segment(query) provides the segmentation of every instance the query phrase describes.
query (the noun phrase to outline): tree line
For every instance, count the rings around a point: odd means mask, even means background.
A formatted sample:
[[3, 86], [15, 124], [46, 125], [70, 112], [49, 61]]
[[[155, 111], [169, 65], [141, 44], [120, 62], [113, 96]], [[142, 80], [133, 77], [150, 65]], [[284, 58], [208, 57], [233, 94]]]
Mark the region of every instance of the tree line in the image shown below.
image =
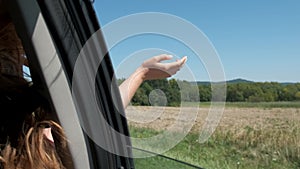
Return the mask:
[[[151, 80], [143, 82], [143, 83], [137, 91], [134, 96], [131, 103], [134, 105], [148, 105], [171, 106], [180, 106], [181, 101], [188, 102], [207, 102], [211, 101], [212, 95], [212, 85], [209, 83], [190, 83], [190, 82], [172, 79], [169, 80], [165, 79], [159, 80]], [[300, 83], [294, 83], [286, 84], [275, 82], [238, 82], [234, 83], [226, 83], [226, 102], [265, 102], [288, 101], [300, 101]], [[123, 80], [119, 80], [120, 84]]]

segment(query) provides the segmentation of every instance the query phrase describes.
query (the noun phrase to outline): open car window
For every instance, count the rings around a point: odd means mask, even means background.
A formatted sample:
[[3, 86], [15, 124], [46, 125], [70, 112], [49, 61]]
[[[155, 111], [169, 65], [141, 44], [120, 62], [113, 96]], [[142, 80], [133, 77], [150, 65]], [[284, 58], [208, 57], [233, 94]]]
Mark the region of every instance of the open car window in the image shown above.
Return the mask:
[[[68, 145], [70, 156], [70, 165], [68, 168], [91, 168], [95, 169], [100, 168], [114, 168], [127, 169], [134, 168], [132, 156], [132, 148], [130, 137], [120, 137], [119, 133], [125, 136], [129, 136], [128, 126], [115, 77], [109, 54], [107, 51], [103, 36], [99, 30], [100, 27], [90, 0], [11, 0], [9, 3], [10, 13], [19, 35], [29, 61], [30, 73], [34, 86], [38, 90], [47, 98], [51, 105], [53, 110], [52, 118], [59, 122], [65, 131], [69, 141]], [[94, 58], [101, 58], [94, 79], [93, 84], [88, 88], [80, 88], [76, 89], [76, 94], [74, 97], [74, 77], [83, 79], [81, 83], [85, 83], [85, 75], [74, 74], [77, 62], [82, 55], [82, 51], [88, 42], [89, 45], [87, 59], [93, 61]], [[177, 160], [172, 159], [161, 155], [157, 155], [154, 160], [156, 164], [151, 165], [151, 158], [147, 159], [135, 160], [139, 163], [147, 163], [147, 166], [157, 166], [157, 162], [161, 162], [161, 168], [199, 168], [199, 167]], [[95, 95], [95, 99], [97, 103], [97, 109], [92, 109], [85, 104], [86, 100], [82, 96], [89, 92], [91, 88]], [[143, 150], [136, 149], [133, 151], [142, 151], [146, 153], [152, 154]], [[84, 66], [88, 67], [93, 63], [88, 63]], [[99, 116], [104, 117], [105, 121], [101, 120]]]

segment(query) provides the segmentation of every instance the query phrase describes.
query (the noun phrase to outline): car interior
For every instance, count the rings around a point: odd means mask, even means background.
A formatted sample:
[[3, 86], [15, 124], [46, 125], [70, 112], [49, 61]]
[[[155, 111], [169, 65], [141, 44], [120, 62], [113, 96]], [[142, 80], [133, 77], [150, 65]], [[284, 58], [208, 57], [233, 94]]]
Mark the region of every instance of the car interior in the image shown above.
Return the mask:
[[[50, 103], [53, 109], [51, 118], [61, 124], [65, 131], [69, 141], [68, 145], [74, 168], [134, 168], [132, 159], [128, 157], [119, 156], [105, 150], [95, 143], [81, 127], [79, 117], [85, 116], [84, 112], [78, 112], [74, 104], [71, 91], [74, 65], [81, 49], [91, 35], [99, 29], [99, 25], [93, 9], [92, 2], [88, 0], [13, 0], [8, 2], [8, 8], [17, 32], [22, 42], [29, 63], [30, 77], [32, 79], [33, 85]], [[108, 119], [109, 125], [119, 132], [128, 135], [128, 130], [126, 120], [122, 115], [124, 111], [121, 104], [117, 105], [112, 103], [114, 99], [120, 99], [119, 93], [115, 93], [110, 92], [111, 88], [117, 88], [117, 84], [114, 84], [113, 75], [113, 69], [111, 65], [110, 57], [107, 53], [99, 66], [99, 70], [97, 74], [95, 87], [97, 90], [97, 100], [104, 117]], [[118, 140], [114, 137], [110, 137], [105, 139], [109, 143], [116, 145], [126, 145], [125, 149], [126, 153], [131, 153], [130, 146], [130, 140]], [[100, 47], [105, 49], [104, 40], [100, 36], [97, 43], [104, 43]], [[108, 132], [102, 128], [98, 128], [98, 132]]]

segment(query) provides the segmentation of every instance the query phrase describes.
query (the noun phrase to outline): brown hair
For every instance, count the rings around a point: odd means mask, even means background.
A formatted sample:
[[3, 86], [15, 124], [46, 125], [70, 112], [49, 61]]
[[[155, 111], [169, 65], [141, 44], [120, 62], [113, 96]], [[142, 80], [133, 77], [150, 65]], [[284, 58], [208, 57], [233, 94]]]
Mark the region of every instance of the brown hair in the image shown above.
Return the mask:
[[[22, 67], [27, 64], [21, 40], [18, 37], [8, 11], [6, 9], [6, 1], [0, 0], [0, 58], [0, 102], [1, 114], [0, 123], [0, 169], [64, 169], [71, 164], [66, 159], [71, 159], [67, 155], [68, 150], [66, 138], [62, 128], [59, 124], [46, 118], [46, 114], [51, 114], [50, 108], [45, 108], [49, 105], [45, 98], [39, 94], [36, 89], [29, 85], [23, 76], [23, 71]], [[43, 133], [44, 129], [50, 127], [51, 127], [54, 142], [50, 141]]]
[[[51, 109], [47, 101], [36, 89], [28, 85], [7, 89], [4, 91], [0, 90], [0, 101], [1, 113], [0, 126], [1, 124], [0, 133], [0, 144], [2, 144], [0, 155], [0, 169], [64, 169], [68, 166], [72, 163], [65, 159], [70, 159], [67, 147], [67, 140], [64, 132], [62, 128], [58, 123], [51, 120], [47, 116], [51, 115]], [[51, 132], [53, 137], [54, 142], [46, 137], [43, 132], [47, 128], [51, 128]]]
[[[31, 119], [27, 119], [31, 124], [24, 124], [24, 133], [20, 135], [18, 139], [19, 143], [17, 147], [13, 147], [8, 142], [1, 152], [0, 160], [2, 164], [2, 169], [62, 169], [66, 169], [61, 159], [66, 156], [67, 148], [67, 140], [64, 133], [62, 128], [59, 124], [51, 120], [36, 122], [33, 114]], [[51, 127], [52, 134], [55, 142], [50, 141], [43, 133], [43, 129], [47, 128]]]

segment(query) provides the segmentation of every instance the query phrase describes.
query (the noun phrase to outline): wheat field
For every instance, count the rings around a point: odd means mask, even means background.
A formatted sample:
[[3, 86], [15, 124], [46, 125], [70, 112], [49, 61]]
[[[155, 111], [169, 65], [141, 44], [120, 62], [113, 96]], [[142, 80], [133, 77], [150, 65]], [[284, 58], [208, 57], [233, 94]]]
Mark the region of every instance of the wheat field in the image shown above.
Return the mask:
[[[166, 154], [173, 157], [185, 160], [186, 156], [193, 156], [187, 160], [191, 163], [209, 168], [296, 168], [300, 168], [300, 108], [255, 108], [225, 107], [220, 121], [211, 137], [204, 143], [197, 143], [197, 138], [209, 114], [210, 107], [196, 108], [197, 116], [195, 116], [195, 110], [188, 107], [153, 107], [131, 106], [126, 109], [126, 114], [131, 127], [147, 130], [161, 131], [166, 130], [170, 130], [170, 126], [179, 121], [176, 128], [173, 127], [174, 132], [179, 132], [185, 127], [186, 123], [193, 122], [189, 134], [196, 136], [188, 138], [187, 146], [177, 146], [183, 148], [175, 148]], [[185, 152], [186, 147], [188, 147], [189, 151]], [[196, 119], [190, 120], [187, 118], [194, 118]]]

